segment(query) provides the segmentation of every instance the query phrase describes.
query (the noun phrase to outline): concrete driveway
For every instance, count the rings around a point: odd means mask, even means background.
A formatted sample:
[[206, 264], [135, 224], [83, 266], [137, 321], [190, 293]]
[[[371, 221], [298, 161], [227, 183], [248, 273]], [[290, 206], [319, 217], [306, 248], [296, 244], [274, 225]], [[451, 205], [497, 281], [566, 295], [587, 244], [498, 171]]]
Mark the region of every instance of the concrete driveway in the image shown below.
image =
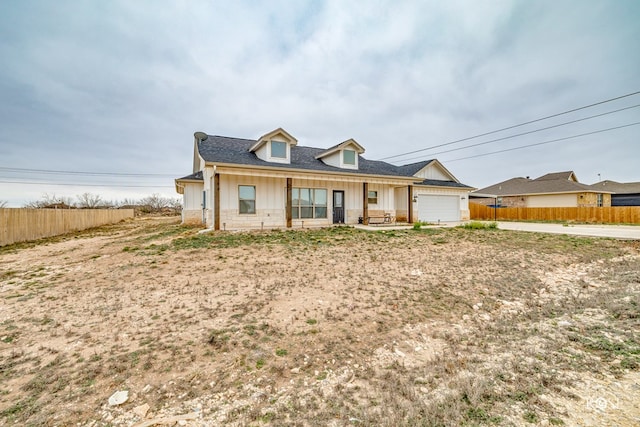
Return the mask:
[[498, 222], [498, 229], [510, 230], [571, 235], [614, 238], [621, 239], [635, 239], [640, 240], [640, 226], [606, 225], [596, 225], [586, 224], [570, 225], [566, 226], [562, 224], [546, 223], [512, 222]]

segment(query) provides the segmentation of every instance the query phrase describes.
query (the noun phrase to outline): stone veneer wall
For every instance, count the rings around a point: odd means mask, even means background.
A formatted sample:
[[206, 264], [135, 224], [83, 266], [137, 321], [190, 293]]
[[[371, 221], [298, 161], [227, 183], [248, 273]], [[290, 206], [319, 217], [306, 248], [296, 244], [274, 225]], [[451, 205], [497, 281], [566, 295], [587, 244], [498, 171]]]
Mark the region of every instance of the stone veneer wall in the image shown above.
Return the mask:
[[[527, 201], [527, 196], [502, 196], [501, 206], [506, 207], [526, 207]], [[497, 199], [491, 198], [472, 198], [468, 202], [479, 204], [486, 206], [495, 204]]]
[[[597, 207], [597, 193], [592, 193], [580, 193], [578, 196], [578, 207]], [[611, 194], [602, 194], [603, 198], [603, 207], [611, 207]]]
[[202, 224], [202, 209], [198, 209], [200, 210], [183, 210], [182, 213], [182, 219], [183, 223], [188, 224]]
[[258, 209], [255, 214], [244, 214], [240, 215], [237, 210], [220, 210], [220, 230], [239, 229], [258, 229], [263, 227], [266, 228], [281, 228], [286, 226], [286, 222], [285, 213], [283, 209], [264, 210]]

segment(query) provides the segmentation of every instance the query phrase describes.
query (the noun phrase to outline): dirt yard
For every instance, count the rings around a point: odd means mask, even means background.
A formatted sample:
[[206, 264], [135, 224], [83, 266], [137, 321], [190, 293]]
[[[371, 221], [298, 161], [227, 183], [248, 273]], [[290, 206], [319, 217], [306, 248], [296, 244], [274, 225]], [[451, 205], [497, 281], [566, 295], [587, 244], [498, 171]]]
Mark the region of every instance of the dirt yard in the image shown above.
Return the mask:
[[[345, 227], [317, 230], [198, 234], [198, 229], [180, 226], [174, 219], [138, 220], [40, 242], [0, 248], [0, 425], [65, 426], [247, 426], [477, 426], [639, 426], [640, 414], [640, 242], [463, 228], [367, 232]], [[128, 391], [126, 402], [110, 406], [109, 399], [116, 391]]]

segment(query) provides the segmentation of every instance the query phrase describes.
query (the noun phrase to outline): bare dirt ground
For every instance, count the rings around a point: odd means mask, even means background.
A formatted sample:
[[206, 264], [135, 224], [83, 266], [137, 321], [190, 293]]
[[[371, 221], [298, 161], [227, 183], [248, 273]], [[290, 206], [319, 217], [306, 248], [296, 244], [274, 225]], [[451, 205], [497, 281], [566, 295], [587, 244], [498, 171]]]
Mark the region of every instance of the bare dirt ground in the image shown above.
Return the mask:
[[[369, 232], [347, 228], [312, 230], [198, 234], [197, 229], [179, 226], [175, 219], [139, 220], [31, 244], [0, 248], [0, 425], [67, 426], [235, 425], [350, 426], [566, 425], [571, 426], [640, 426], [640, 244], [635, 242], [483, 229], [434, 229]], [[128, 391], [128, 401], [110, 406], [107, 399], [117, 391]]]

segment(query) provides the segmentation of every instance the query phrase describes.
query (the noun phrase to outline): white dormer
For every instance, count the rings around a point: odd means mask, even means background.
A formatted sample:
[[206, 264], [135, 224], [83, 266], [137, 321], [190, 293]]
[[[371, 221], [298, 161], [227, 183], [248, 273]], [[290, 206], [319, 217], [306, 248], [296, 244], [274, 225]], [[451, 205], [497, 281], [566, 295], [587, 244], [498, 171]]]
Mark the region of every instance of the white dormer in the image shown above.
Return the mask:
[[297, 140], [282, 128], [279, 128], [266, 134], [259, 138], [257, 142], [248, 150], [255, 153], [258, 158], [265, 161], [275, 163], [280, 163], [291, 164], [291, 147], [297, 145]]
[[345, 169], [351, 169], [358, 170], [358, 163], [359, 155], [364, 153], [365, 149], [353, 139], [349, 139], [318, 154], [315, 158], [320, 160], [327, 165]]

